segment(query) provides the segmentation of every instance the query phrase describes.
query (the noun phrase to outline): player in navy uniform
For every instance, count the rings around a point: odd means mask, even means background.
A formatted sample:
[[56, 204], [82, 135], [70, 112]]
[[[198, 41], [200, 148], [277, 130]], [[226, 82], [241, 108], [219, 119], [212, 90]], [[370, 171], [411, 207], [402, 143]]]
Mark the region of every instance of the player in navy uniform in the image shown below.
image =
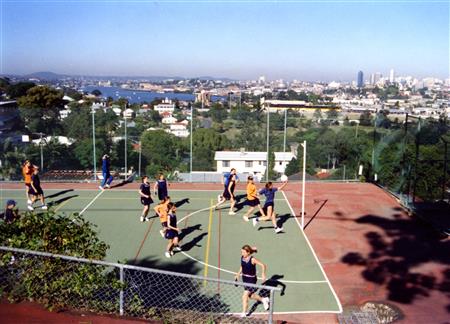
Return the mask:
[[167, 218], [168, 216], [167, 223], [167, 229], [165, 233], [165, 238], [169, 240], [166, 250], [165, 255], [169, 259], [173, 254], [173, 250], [180, 251], [182, 249], [178, 246], [179, 240], [179, 234], [181, 231], [177, 226], [176, 209], [175, 204], [170, 201], [167, 205], [168, 213]]
[[12, 223], [14, 220], [19, 218], [18, 210], [16, 208], [16, 202], [13, 200], [7, 200], [5, 211], [1, 216], [7, 224], [8, 223]]
[[225, 182], [229, 184], [225, 187], [225, 188], [223, 193], [221, 197], [223, 199], [219, 201], [219, 203], [214, 207], [216, 208], [220, 205], [227, 200], [230, 200], [231, 204], [230, 206], [229, 215], [234, 215], [236, 214], [233, 210], [234, 207], [236, 202], [235, 198], [234, 193], [236, 182], [236, 177], [235, 170], [234, 172], [230, 172], [229, 176]]
[[282, 227], [278, 227], [276, 221], [276, 215], [274, 209], [275, 192], [284, 188], [287, 184], [287, 180], [278, 188], [274, 188], [272, 182], [267, 182], [265, 186], [259, 193], [266, 196], [266, 200], [263, 209], [266, 213], [266, 216], [253, 218], [253, 226], [256, 226], [259, 221], [264, 221], [271, 220], [275, 229], [275, 233], [278, 233], [284, 230]]
[[154, 191], [155, 195], [158, 195], [158, 199], [161, 201], [165, 199], [168, 195], [168, 187], [169, 185], [163, 174], [160, 174], [158, 179], [154, 186]]
[[[260, 266], [262, 270], [261, 279], [262, 277], [263, 283], [266, 279], [266, 265], [252, 256], [253, 253], [257, 252], [257, 249], [248, 245], [244, 245], [241, 250], [241, 265], [235, 277], [235, 280], [238, 280], [240, 275], [242, 275], [242, 282], [247, 283], [256, 284], [257, 280], [256, 265]], [[243, 313], [240, 315], [243, 317], [247, 316], [247, 311], [249, 298], [256, 300], [262, 303], [265, 310], [269, 310], [269, 298], [259, 296], [256, 292], [257, 288], [244, 286], [244, 292], [242, 297], [243, 307]]]
[[40, 180], [38, 174], [39, 170], [36, 166], [33, 171], [33, 175], [31, 177], [31, 185], [29, 193], [31, 196], [31, 202], [32, 203], [27, 206], [30, 211], [34, 209], [32, 206], [37, 199], [41, 199], [40, 200], [42, 204], [41, 208], [45, 210], [47, 209], [45, 202], [44, 194], [42, 189], [40, 185]]
[[142, 179], [142, 183], [139, 190], [141, 204], [144, 206], [143, 209], [140, 219], [141, 222], [148, 221], [148, 217], [147, 217], [149, 210], [150, 204], [154, 202], [153, 201], [151, 197], [151, 191], [150, 186], [149, 179], [147, 176], [143, 176]]

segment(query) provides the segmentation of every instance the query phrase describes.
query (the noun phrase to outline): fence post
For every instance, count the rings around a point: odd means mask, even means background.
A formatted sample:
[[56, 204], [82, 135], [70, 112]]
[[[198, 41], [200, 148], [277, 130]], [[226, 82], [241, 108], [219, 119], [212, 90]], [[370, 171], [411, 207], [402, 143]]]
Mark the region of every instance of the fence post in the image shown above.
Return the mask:
[[268, 323], [271, 324], [273, 323], [273, 316], [274, 298], [274, 290], [271, 289], [270, 292], [269, 309], [269, 314]]
[[124, 293], [123, 289], [124, 283], [124, 269], [123, 265], [121, 265], [119, 266], [120, 272], [120, 281], [121, 285], [120, 292], [120, 302], [119, 300], [120, 308], [120, 315], [123, 316], [124, 312]]

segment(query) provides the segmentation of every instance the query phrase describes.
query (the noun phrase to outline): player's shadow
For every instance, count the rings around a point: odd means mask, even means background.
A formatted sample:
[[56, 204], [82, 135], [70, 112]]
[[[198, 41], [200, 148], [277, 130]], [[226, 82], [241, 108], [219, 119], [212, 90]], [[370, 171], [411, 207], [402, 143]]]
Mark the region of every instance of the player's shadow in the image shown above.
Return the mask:
[[181, 241], [187, 236], [193, 232], [199, 230], [201, 230], [201, 224], [198, 224], [194, 226], [185, 227], [187, 228], [182, 229], [181, 233], [179, 235], [179, 240]]
[[204, 237], [208, 235], [208, 233], [201, 233], [201, 234], [192, 239], [191, 241], [184, 243], [181, 245], [182, 251], [186, 252], [191, 250], [192, 248], [196, 247], [200, 247], [202, 246], [198, 244]]
[[[278, 227], [280, 228], [284, 226], [283, 225], [289, 218], [293, 218], [295, 217], [289, 214], [282, 214], [284, 215], [277, 216], [276, 222]], [[268, 229], [274, 229], [272, 225], [267, 225], [269, 226], [260, 226], [258, 227], [258, 231]], [[271, 221], [265, 221], [268, 223], [272, 224]]]
[[236, 203], [234, 207], [234, 211], [237, 212], [243, 209], [247, 204], [247, 200], [245, 200], [241, 202], [236, 199]]
[[[280, 293], [280, 296], [284, 296], [286, 288], [286, 285], [279, 280], [285, 277], [282, 275], [275, 274], [270, 278], [263, 282], [262, 285], [270, 287], [281, 287], [282, 289]], [[268, 289], [261, 289], [258, 294], [262, 297], [270, 297], [270, 290]], [[256, 301], [251, 307], [248, 313], [248, 315], [252, 314], [257, 308], [261, 303], [262, 302]]]
[[122, 180], [122, 181], [111, 186], [110, 185], [110, 189], [116, 188], [120, 187], [125, 186], [125, 185], [133, 182], [132, 180]]
[[58, 205], [59, 205], [65, 201], [66, 201], [79, 196], [80, 195], [72, 195], [70, 196], [64, 197], [60, 199], [52, 201], [47, 204], [50, 207], [54, 207]]
[[70, 192], [74, 191], [74, 189], [66, 189], [68, 190], [63, 190], [59, 192], [57, 192], [53, 194], [49, 195], [45, 197], [46, 199], [51, 198], [53, 198], [64, 194]]
[[190, 203], [189, 198], [185, 198], [179, 201], [175, 202], [174, 203], [175, 207], [177, 207], [177, 208], [187, 203], [188, 204]]

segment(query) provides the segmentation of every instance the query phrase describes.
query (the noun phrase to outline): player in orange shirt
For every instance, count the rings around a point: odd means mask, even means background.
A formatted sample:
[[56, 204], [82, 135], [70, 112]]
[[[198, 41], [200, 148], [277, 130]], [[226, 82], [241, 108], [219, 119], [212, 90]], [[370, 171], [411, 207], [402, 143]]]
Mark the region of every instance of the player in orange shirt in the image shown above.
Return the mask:
[[158, 205], [154, 207], [154, 209], [156, 213], [160, 220], [161, 224], [163, 228], [160, 232], [161, 236], [164, 238], [165, 237], [165, 233], [167, 229], [168, 211], [168, 205], [170, 202], [170, 197], [165, 197]]
[[249, 220], [248, 216], [249, 217], [257, 205], [262, 216], [263, 217], [265, 217], [265, 214], [260, 204], [259, 195], [252, 176], [249, 176], [247, 180], [247, 198], [246, 205], [250, 206], [249, 210], [247, 212], [243, 217], [244, 220], [248, 222]]
[[22, 167], [22, 172], [26, 188], [25, 187], [26, 191], [27, 204], [31, 206], [32, 201], [29, 192], [31, 189], [31, 184], [32, 180], [31, 178], [34, 172], [34, 168], [37, 168], [29, 161], [31, 160], [25, 160]]

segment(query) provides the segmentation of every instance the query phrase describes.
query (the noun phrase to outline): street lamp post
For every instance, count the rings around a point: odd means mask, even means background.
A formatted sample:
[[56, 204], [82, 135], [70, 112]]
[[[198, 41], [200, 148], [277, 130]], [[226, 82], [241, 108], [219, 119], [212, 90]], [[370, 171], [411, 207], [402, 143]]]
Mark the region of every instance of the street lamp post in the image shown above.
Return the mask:
[[191, 115], [190, 132], [190, 182], [192, 182], [192, 174], [193, 156], [193, 121], [194, 123], [193, 114], [193, 106], [191, 103]]
[[43, 134], [44, 133], [40, 132], [40, 144], [39, 142], [40, 146], [40, 169], [41, 169], [40, 171], [42, 174], [43, 170]]
[[266, 161], [266, 181], [269, 181], [269, 132], [270, 116], [270, 112], [269, 105], [267, 105], [267, 124], [266, 137], [267, 135], [266, 142], [266, 150], [267, 154]]
[[128, 172], [127, 163], [127, 118], [124, 110], [124, 124], [125, 132], [124, 149], [124, 155], [125, 171], [125, 175], [124, 177], [126, 182], [127, 178], [127, 170]]
[[287, 109], [285, 109], [285, 114], [284, 118], [285, 116], [284, 123], [284, 139], [283, 148], [283, 152], [286, 152], [286, 136], [287, 120]]
[[93, 158], [94, 176], [94, 181], [97, 181], [97, 177], [96, 160], [96, 154], [95, 135], [95, 111], [93, 107], [91, 111], [92, 117], [92, 129], [93, 147]]

